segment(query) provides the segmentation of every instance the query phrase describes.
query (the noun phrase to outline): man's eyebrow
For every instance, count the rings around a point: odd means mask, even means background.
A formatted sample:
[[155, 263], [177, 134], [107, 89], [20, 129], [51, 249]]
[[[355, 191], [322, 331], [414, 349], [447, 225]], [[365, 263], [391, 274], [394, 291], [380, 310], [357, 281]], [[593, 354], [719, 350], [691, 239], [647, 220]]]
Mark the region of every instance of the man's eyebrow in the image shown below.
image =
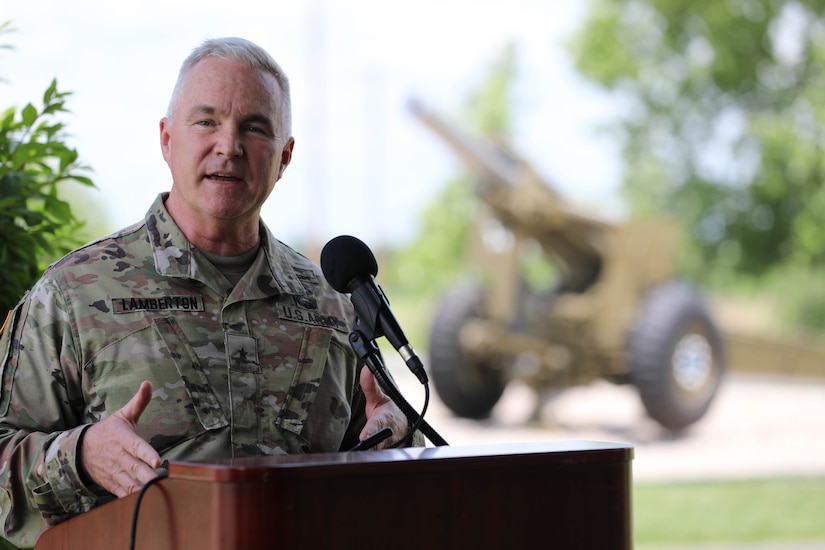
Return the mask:
[[270, 127], [274, 125], [270, 118], [262, 114], [258, 113], [254, 113], [243, 117], [242, 121], [245, 123], [258, 123], [263, 124]]
[[199, 115], [215, 115], [216, 111], [215, 107], [204, 104], [194, 105], [188, 112], [186, 116], [191, 117]]
[[[192, 107], [187, 114], [189, 118], [205, 115], [214, 115], [217, 113], [217, 109], [213, 106], [205, 104], [199, 104]], [[261, 113], [252, 113], [242, 118], [242, 123], [258, 123], [263, 124], [269, 127], [273, 127], [274, 125], [273, 121], [268, 117]]]

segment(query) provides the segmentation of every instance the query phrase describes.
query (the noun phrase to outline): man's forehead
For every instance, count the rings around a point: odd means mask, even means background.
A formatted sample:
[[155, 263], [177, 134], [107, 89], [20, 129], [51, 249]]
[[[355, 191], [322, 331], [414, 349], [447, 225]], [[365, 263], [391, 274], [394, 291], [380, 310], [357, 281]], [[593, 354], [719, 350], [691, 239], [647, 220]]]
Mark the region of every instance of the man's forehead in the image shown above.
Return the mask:
[[207, 58], [194, 65], [185, 79], [180, 105], [185, 114], [225, 114], [231, 111], [236, 114], [259, 117], [265, 113], [269, 119], [277, 117], [281, 91], [274, 76], [264, 71], [250, 67], [241, 63], [214, 58]]
[[201, 84], [205, 81], [206, 83], [213, 82], [219, 83], [223, 80], [233, 83], [242, 84], [246, 86], [257, 84], [266, 88], [268, 92], [280, 94], [280, 87], [274, 75], [264, 70], [251, 66], [244, 62], [214, 57], [207, 57], [195, 63], [189, 70], [184, 79], [188, 80], [198, 80]]

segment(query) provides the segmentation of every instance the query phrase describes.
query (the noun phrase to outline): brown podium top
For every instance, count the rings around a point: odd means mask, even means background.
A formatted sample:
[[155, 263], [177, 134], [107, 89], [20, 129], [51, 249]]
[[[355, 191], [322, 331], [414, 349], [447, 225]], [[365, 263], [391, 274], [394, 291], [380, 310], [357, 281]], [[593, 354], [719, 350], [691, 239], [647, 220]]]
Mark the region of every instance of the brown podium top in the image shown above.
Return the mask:
[[601, 462], [620, 462], [633, 460], [633, 448], [630, 444], [579, 440], [559, 440], [489, 445], [420, 447], [374, 451], [327, 453], [257, 457], [193, 462], [169, 462], [169, 477], [194, 481], [233, 482], [257, 480], [276, 471], [289, 469], [291, 475], [359, 475], [367, 470], [374, 474], [387, 470], [412, 469], [419, 471], [444, 467], [440, 461], [451, 460], [461, 460], [464, 468], [473, 463], [489, 463], [506, 457], [523, 465], [530, 464], [554, 465], [559, 464], [593, 464]]
[[[632, 547], [630, 512], [632, 445], [589, 441], [544, 441], [495, 445], [427, 447], [341, 453], [246, 458], [211, 462], [172, 462], [168, 478], [148, 489], [141, 504], [135, 548], [158, 550], [190, 549], [219, 550], [270, 548], [441, 548], [488, 547], [624, 550]], [[136, 495], [130, 495], [95, 509], [44, 532], [37, 544], [37, 550], [128, 548]]]

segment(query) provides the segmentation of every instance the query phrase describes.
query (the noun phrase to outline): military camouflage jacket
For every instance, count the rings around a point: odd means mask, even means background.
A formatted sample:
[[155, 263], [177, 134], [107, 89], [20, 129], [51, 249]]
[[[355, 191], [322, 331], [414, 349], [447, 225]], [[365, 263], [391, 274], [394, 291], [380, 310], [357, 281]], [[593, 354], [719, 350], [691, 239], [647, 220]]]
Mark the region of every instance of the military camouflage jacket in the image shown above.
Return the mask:
[[33, 545], [41, 530], [113, 498], [106, 491], [83, 484], [78, 469], [78, 443], [84, 429], [124, 406], [145, 379], [153, 383], [153, 398], [138, 424], [138, 433], [166, 459], [211, 459], [237, 456], [336, 451], [354, 445], [365, 422], [364, 401], [358, 382], [358, 363], [347, 341], [352, 314], [350, 301], [330, 288], [315, 265], [277, 240], [262, 224], [260, 249], [252, 267], [234, 288], [200, 252], [193, 248], [169, 216], [160, 195], [143, 222], [78, 249], [49, 268], [8, 319], [0, 341], [0, 514], [5, 536], [19, 545]]

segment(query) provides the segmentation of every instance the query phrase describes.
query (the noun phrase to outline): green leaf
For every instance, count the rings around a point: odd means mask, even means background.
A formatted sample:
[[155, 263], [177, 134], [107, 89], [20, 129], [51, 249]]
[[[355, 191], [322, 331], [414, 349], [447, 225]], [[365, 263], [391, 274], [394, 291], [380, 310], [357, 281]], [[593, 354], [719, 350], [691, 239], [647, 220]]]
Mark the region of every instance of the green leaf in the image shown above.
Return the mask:
[[57, 87], [57, 80], [53, 79], [50, 85], [44, 93], [43, 97], [43, 101], [44, 105], [49, 105], [55, 95]]
[[14, 197], [21, 196], [23, 188], [20, 175], [16, 173], [9, 173], [0, 177], [0, 197]]
[[49, 197], [46, 202], [46, 210], [52, 219], [53, 219], [60, 223], [69, 223], [73, 217], [69, 204], [54, 197]]
[[37, 109], [29, 102], [23, 109], [21, 113], [23, 122], [25, 126], [30, 127], [32, 126], [37, 118], [38, 114]]
[[97, 187], [89, 177], [82, 176], [75, 174], [71, 174], [71, 179], [85, 186], [92, 187]]
[[3, 131], [7, 131], [13, 128], [14, 121], [16, 113], [16, 109], [12, 108], [7, 109], [2, 116], [2, 120], [0, 120], [0, 127]]

